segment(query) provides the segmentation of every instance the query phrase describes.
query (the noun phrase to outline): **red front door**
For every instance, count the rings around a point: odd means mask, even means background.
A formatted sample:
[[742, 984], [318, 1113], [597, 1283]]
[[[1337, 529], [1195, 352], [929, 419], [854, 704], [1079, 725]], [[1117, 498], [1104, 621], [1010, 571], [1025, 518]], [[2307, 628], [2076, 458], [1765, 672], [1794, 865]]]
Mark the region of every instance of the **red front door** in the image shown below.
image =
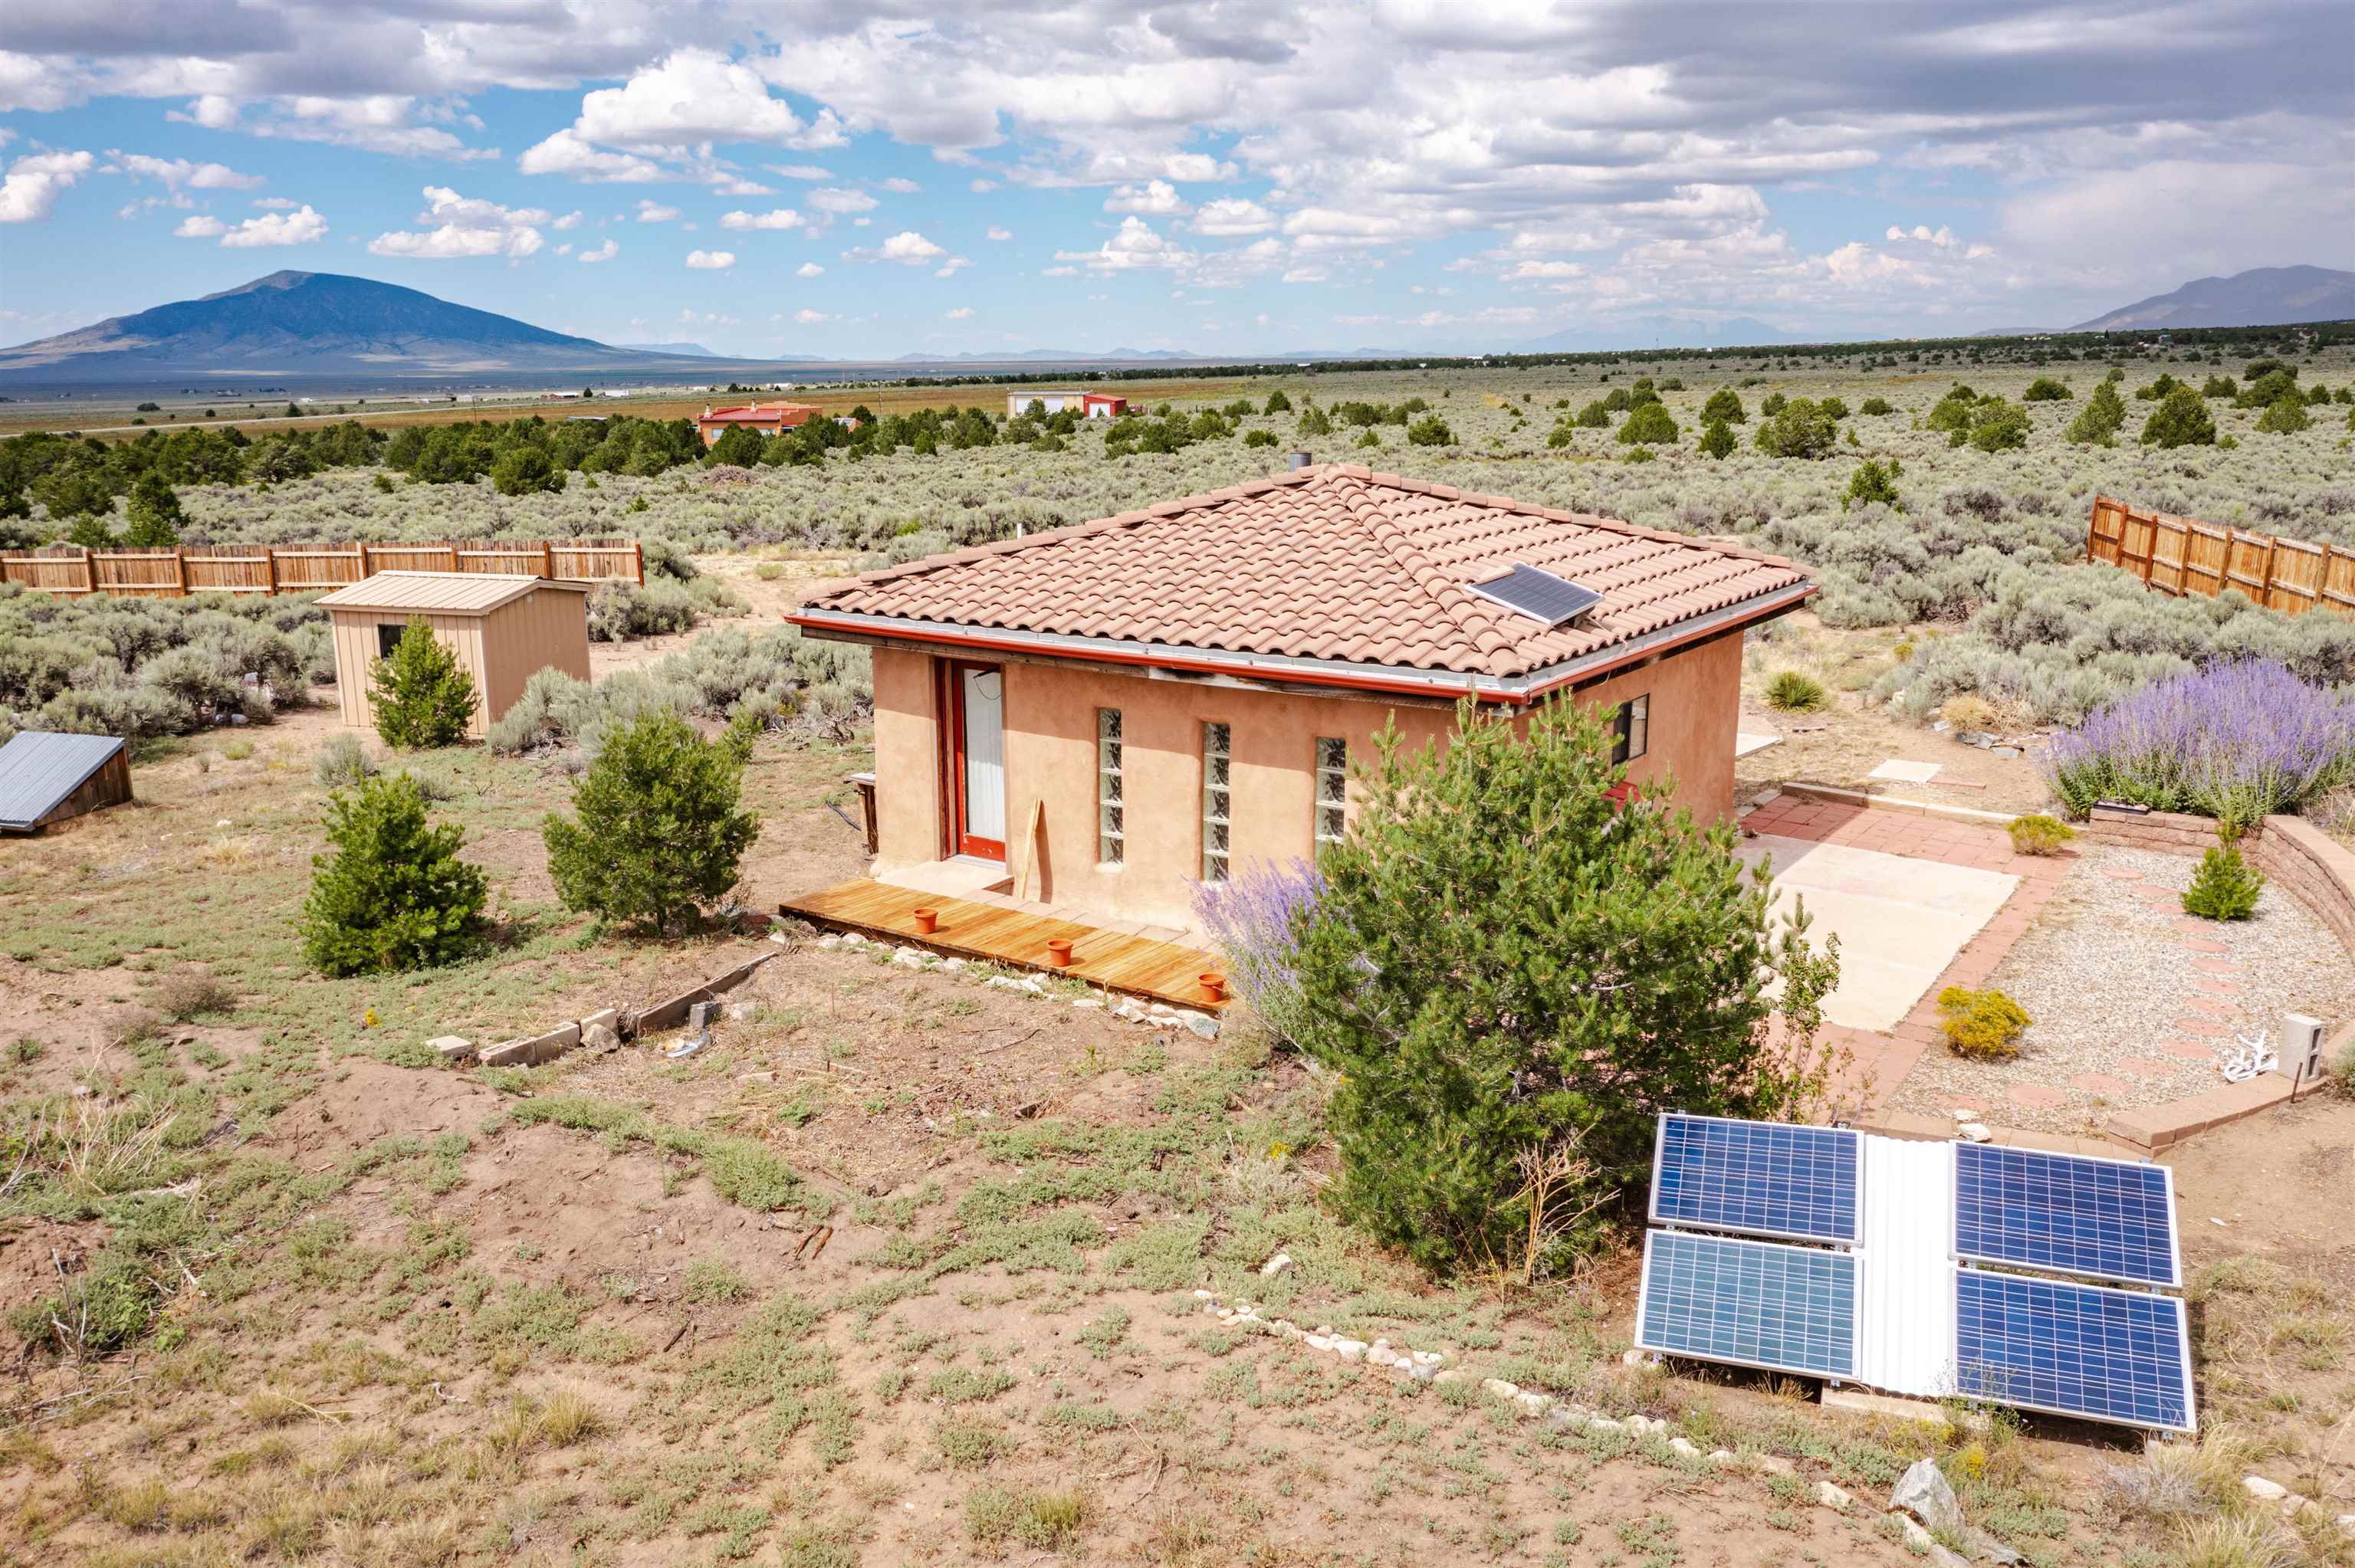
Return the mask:
[[948, 841], [952, 853], [1000, 861], [1005, 859], [1007, 802], [1003, 715], [1003, 667], [952, 661], [947, 663], [949, 767]]

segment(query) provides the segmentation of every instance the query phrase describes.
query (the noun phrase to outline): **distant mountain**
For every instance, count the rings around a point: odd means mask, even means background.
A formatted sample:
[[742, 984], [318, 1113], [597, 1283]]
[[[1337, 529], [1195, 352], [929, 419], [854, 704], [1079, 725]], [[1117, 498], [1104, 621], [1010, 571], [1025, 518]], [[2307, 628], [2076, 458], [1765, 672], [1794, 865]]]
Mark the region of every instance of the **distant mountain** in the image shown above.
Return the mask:
[[1654, 315], [1630, 318], [1602, 326], [1566, 330], [1518, 346], [1511, 352], [1529, 354], [1598, 353], [1645, 349], [1766, 346], [1809, 341], [1746, 317], [1714, 322]]
[[113, 318], [59, 335], [0, 350], [0, 380], [136, 382], [194, 376], [344, 376], [451, 377], [505, 373], [660, 374], [709, 368], [712, 356], [692, 345], [631, 349], [549, 331], [506, 316], [452, 303], [418, 291], [351, 276], [286, 270], [224, 291]]
[[2278, 324], [2355, 318], [2355, 272], [2297, 264], [2288, 267], [2254, 269], [2229, 277], [2211, 277], [2193, 281], [2169, 293], [2150, 297], [2077, 325], [2073, 331], [2120, 331], [2182, 327], [2217, 327]]
[[1142, 351], [1127, 348], [1114, 348], [1097, 352], [1052, 349], [994, 352], [965, 352], [950, 355], [911, 353], [897, 356], [893, 363], [921, 365], [981, 363], [1004, 364], [1028, 362], [1065, 364], [1085, 364], [1097, 362], [1187, 360], [1206, 357], [1188, 351], [1162, 350]]
[[705, 357], [720, 357], [705, 346], [691, 343], [643, 343], [634, 342], [611, 344], [613, 348], [673, 356]]

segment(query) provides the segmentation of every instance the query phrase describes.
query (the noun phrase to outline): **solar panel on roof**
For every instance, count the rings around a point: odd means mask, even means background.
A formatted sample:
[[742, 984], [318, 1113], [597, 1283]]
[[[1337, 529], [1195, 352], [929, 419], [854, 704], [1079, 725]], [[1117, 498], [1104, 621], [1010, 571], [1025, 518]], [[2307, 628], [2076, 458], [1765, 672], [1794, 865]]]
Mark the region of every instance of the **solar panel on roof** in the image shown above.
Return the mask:
[[1571, 620], [1593, 609], [1602, 599], [1600, 592], [1546, 571], [1524, 565], [1515, 565], [1502, 577], [1470, 586], [1470, 590], [1550, 627]]
[[2023, 1408], [2187, 1432], [2194, 1428], [2185, 1311], [2180, 1299], [2147, 1293], [1966, 1269], [1956, 1278], [1956, 1393]]
[[1659, 1118], [1650, 1214], [1655, 1223], [1683, 1224], [1774, 1236], [1849, 1243], [1859, 1240], [1860, 1134], [1849, 1129], [1753, 1122], [1669, 1113]]
[[1955, 1255], [1965, 1258], [2104, 1278], [2171, 1285], [2180, 1284], [2169, 1171], [2160, 1165], [1961, 1142], [1955, 1146]]
[[1684, 1233], [1651, 1232], [1646, 1237], [1636, 1342], [1647, 1351], [1827, 1377], [1852, 1376], [1855, 1369], [1857, 1258], [1855, 1254]]

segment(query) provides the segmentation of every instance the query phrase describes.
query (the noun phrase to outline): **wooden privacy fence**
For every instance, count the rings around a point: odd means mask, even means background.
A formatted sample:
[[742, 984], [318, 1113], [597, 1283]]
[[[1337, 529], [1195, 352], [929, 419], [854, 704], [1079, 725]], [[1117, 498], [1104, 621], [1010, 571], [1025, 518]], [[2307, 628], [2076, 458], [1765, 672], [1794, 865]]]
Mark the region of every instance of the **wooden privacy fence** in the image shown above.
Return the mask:
[[333, 589], [385, 571], [408, 570], [516, 575], [576, 581], [644, 583], [643, 548], [634, 538], [549, 541], [476, 541], [206, 546], [158, 550], [90, 550], [71, 546], [0, 552], [0, 580], [54, 594], [175, 598], [203, 592], [270, 595]]
[[2151, 587], [2176, 595], [2190, 593], [2216, 598], [2227, 588], [2237, 588], [2260, 605], [2294, 614], [2318, 608], [2355, 616], [2355, 550], [2249, 531], [2191, 518], [2140, 510], [2106, 496], [2096, 496], [2092, 511], [2087, 546], [2089, 558], [2132, 572]]

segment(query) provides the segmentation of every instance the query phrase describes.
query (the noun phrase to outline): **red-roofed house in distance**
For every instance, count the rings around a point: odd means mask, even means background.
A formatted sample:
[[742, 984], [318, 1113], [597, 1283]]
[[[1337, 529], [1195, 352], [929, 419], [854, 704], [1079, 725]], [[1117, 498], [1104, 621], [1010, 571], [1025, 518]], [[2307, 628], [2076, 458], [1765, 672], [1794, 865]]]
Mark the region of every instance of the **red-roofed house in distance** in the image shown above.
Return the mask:
[[1050, 416], [1070, 409], [1088, 418], [1115, 418], [1128, 411], [1129, 400], [1124, 396], [1090, 392], [1029, 389], [1007, 393], [1007, 418], [1018, 418], [1031, 410], [1034, 403], [1041, 413]]
[[732, 428], [748, 428], [764, 436], [774, 436], [786, 430], [796, 429], [823, 413], [818, 407], [784, 402], [754, 404], [718, 408], [707, 407], [695, 423], [707, 449], [716, 443], [724, 432]]
[[1337, 464], [1325, 464], [1130, 513], [873, 571], [815, 591], [790, 619], [808, 635], [866, 644], [874, 657], [876, 878], [906, 885], [1016, 887], [1038, 901], [1178, 928], [1189, 925], [1195, 885], [1312, 856], [1344, 832], [1358, 788], [1348, 773], [1393, 720], [1411, 748], [1450, 733], [1461, 697], [1512, 713], [1561, 699], [1616, 710], [1617, 750], [1638, 789], [1673, 774], [1678, 802], [1704, 820], [1732, 815], [1743, 630], [1796, 609], [1817, 586], [1796, 565], [1758, 552]]

